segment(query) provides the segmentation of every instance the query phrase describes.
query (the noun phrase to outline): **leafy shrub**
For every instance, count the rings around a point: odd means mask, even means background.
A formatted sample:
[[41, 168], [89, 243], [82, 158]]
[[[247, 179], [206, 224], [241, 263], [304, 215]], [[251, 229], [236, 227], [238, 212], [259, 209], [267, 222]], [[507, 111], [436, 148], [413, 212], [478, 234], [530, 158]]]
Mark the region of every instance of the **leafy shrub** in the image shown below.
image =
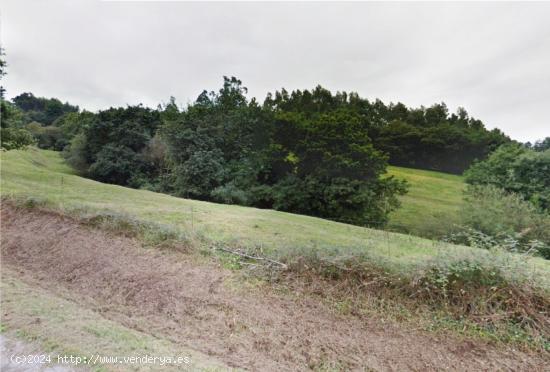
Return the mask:
[[526, 200], [531, 202], [538, 208], [542, 210], [548, 210], [550, 207], [550, 150], [536, 151], [523, 147], [517, 144], [502, 145], [495, 151], [484, 161], [476, 163], [470, 167], [465, 174], [467, 183], [474, 185], [492, 185], [503, 189], [507, 191], [516, 193]]
[[89, 165], [88, 165], [85, 154], [86, 138], [84, 134], [78, 134], [71, 140], [69, 145], [65, 147], [63, 152], [63, 156], [69, 164], [76, 170], [83, 175], [87, 170]]
[[423, 275], [421, 280], [427, 289], [434, 291], [434, 288], [445, 297], [461, 294], [467, 289], [484, 287], [507, 286], [507, 281], [502, 272], [502, 268], [497, 266], [489, 267], [484, 263], [477, 260], [468, 259], [464, 259], [439, 261], [427, 270]]
[[67, 139], [63, 135], [61, 128], [53, 126], [43, 126], [39, 123], [33, 122], [26, 126], [26, 129], [33, 134], [36, 139], [38, 147], [44, 149], [50, 149], [58, 151], [62, 150], [67, 144]]
[[17, 128], [1, 128], [0, 138], [1, 148], [7, 150], [19, 149], [23, 149], [31, 145], [35, 144], [35, 140], [31, 133], [25, 129]]
[[144, 166], [143, 162], [139, 154], [124, 146], [118, 146], [110, 144], [103, 147], [101, 151], [97, 155], [96, 160], [89, 168], [89, 172], [92, 177], [103, 182], [109, 182], [122, 185], [128, 184], [130, 180], [134, 181], [133, 187], [141, 186], [137, 182], [140, 178], [137, 177], [142, 170]]
[[226, 204], [233, 204], [248, 205], [248, 198], [247, 194], [244, 190], [240, 189], [232, 183], [227, 184], [216, 188], [212, 191], [211, 196], [214, 201]]
[[537, 210], [537, 208], [517, 194], [507, 192], [494, 186], [469, 186], [465, 193], [464, 204], [460, 213], [461, 222], [464, 227], [458, 232], [448, 236], [448, 240], [458, 243], [464, 243], [469, 245], [487, 249], [497, 246], [511, 251], [522, 252], [537, 252], [544, 257], [550, 259], [550, 216]]
[[55, 98], [36, 97], [31, 93], [23, 93], [13, 98], [14, 104], [21, 110], [33, 121], [37, 121], [45, 124], [50, 125], [63, 114], [71, 112], [78, 112], [78, 106], [74, 106], [67, 103], [63, 103], [59, 100]]

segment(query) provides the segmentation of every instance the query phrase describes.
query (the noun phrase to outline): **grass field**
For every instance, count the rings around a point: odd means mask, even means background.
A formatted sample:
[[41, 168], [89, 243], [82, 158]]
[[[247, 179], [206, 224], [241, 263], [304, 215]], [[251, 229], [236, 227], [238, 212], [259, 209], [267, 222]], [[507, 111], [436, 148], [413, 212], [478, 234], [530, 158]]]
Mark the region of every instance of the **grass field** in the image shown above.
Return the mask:
[[402, 206], [391, 214], [389, 226], [392, 230], [408, 232], [414, 235], [430, 237], [440, 237], [446, 233], [446, 227], [456, 222], [457, 218], [457, 213], [461, 206], [462, 196], [465, 184], [461, 176], [438, 172], [414, 169], [390, 166], [388, 170], [388, 174], [407, 181], [409, 185], [409, 192], [401, 198]]
[[[397, 267], [406, 271], [412, 266], [418, 266], [442, 254], [482, 256], [488, 252], [473, 248], [453, 245], [407, 235], [353, 226], [311, 217], [275, 211], [183, 199], [157, 193], [101, 183], [74, 175], [72, 169], [65, 164], [59, 153], [31, 148], [24, 151], [11, 151], [2, 153], [1, 185], [3, 196], [32, 196], [53, 203], [66, 210], [85, 208], [95, 211], [111, 211], [135, 217], [141, 220], [167, 225], [183, 231], [192, 231], [215, 241], [220, 241], [232, 245], [255, 246], [278, 257], [294, 251], [313, 252], [342, 257], [365, 253], [384, 260], [387, 265]], [[461, 188], [460, 177], [400, 168], [391, 168], [391, 174], [408, 179], [411, 184], [410, 194], [403, 199], [403, 210], [396, 213], [395, 218], [402, 223], [411, 223], [422, 218], [421, 212], [428, 213], [439, 205], [439, 199], [448, 212], [458, 207], [459, 201], [456, 195]], [[550, 265], [547, 261], [536, 258], [528, 258], [530, 265], [540, 271], [542, 277], [550, 277]], [[446, 190], [445, 184], [454, 191]]]
[[[550, 292], [550, 261], [535, 257], [450, 244], [406, 234], [365, 228], [296, 214], [184, 199], [158, 193], [105, 184], [77, 176], [57, 152], [29, 148], [1, 153], [1, 192], [3, 201], [10, 200], [2, 210], [2, 217], [11, 228], [11, 244], [5, 229], [8, 253], [3, 252], [6, 261], [10, 258], [13, 271], [3, 271], [2, 285], [9, 298], [4, 306], [14, 317], [3, 319], [9, 336], [39, 341], [40, 345], [64, 352], [74, 347], [76, 351], [95, 350], [94, 344], [105, 337], [112, 340], [102, 351], [116, 350], [119, 337], [129, 341], [122, 351], [128, 347], [143, 351], [143, 345], [134, 345], [134, 338], [139, 336], [132, 327], [120, 326], [105, 336], [102, 328], [111, 326], [92, 314], [81, 324], [73, 322], [77, 307], [68, 308], [63, 321], [50, 314], [50, 308], [62, 305], [56, 295], [35, 289], [32, 298], [21, 297], [30, 284], [17, 268], [27, 265], [33, 274], [38, 263], [46, 278], [52, 276], [51, 269], [70, 272], [94, 262], [103, 270], [106, 263], [130, 257], [135, 251], [115, 249], [110, 258], [106, 256], [114, 240], [116, 235], [102, 235], [102, 228], [123, 232], [139, 232], [129, 240], [145, 243], [145, 251], [156, 257], [173, 254], [177, 259], [137, 266], [138, 256], [131, 260], [134, 266], [128, 273], [130, 280], [105, 284], [103, 280], [115, 277], [110, 274], [95, 276], [89, 274], [75, 275], [92, 288], [109, 288], [126, 293], [125, 286], [151, 279], [166, 262], [179, 262], [181, 252], [195, 252], [199, 261], [209, 262], [239, 274], [239, 283], [270, 285], [273, 272], [259, 270], [260, 277], [254, 276], [252, 269], [267, 259], [287, 264], [276, 287], [286, 294], [297, 281], [305, 285], [313, 277], [311, 293], [317, 293], [321, 287], [326, 291], [326, 303], [341, 313], [366, 314], [422, 325], [422, 329], [514, 344], [532, 350], [548, 350], [547, 299]], [[392, 167], [389, 173], [409, 181], [410, 193], [403, 198], [403, 208], [392, 215], [394, 228], [405, 225], [408, 231], [422, 230], [437, 222], [438, 216], [451, 215], [460, 207], [460, 195], [463, 185], [460, 177], [432, 172]], [[87, 257], [88, 251], [74, 252], [84, 244], [69, 239], [44, 259], [57, 257], [61, 246], [69, 264], [64, 268], [56, 263], [43, 265], [41, 244], [47, 240], [41, 232], [37, 241], [22, 245], [23, 237], [35, 236], [36, 229], [50, 229], [52, 244], [58, 244], [58, 231], [63, 229], [47, 218], [29, 226], [29, 210], [12, 208], [18, 206], [36, 206], [74, 216], [84, 224], [99, 227], [85, 242], [102, 242], [100, 253]], [[186, 273], [201, 269], [192, 264], [184, 269], [162, 273], [163, 288], [183, 283]], [[219, 364], [198, 353], [193, 359], [201, 366], [215, 369]], [[88, 330], [93, 326], [101, 327], [101, 332], [82, 338], [74, 338], [81, 328]], [[38, 313], [43, 314], [44, 320], [29, 327], [27, 319]], [[170, 351], [174, 345], [165, 342], [154, 345], [158, 351]], [[217, 303], [208, 292], [198, 295], [198, 303], [209, 299]], [[150, 264], [157, 269], [140, 276], [139, 272]], [[76, 328], [66, 338], [62, 324]], [[147, 241], [147, 233], [154, 238], [160, 231], [160, 240]], [[467, 310], [471, 305], [478, 310], [472, 316]], [[513, 314], [527, 314], [518, 321]], [[86, 282], [93, 279], [102, 282], [96, 285]], [[203, 288], [202, 279], [196, 283], [196, 288]], [[176, 237], [175, 245], [170, 245], [170, 237]], [[126, 263], [113, 268], [117, 273]], [[492, 301], [497, 292], [500, 300]], [[250, 256], [242, 260], [243, 252]], [[172, 275], [183, 276], [172, 280]]]

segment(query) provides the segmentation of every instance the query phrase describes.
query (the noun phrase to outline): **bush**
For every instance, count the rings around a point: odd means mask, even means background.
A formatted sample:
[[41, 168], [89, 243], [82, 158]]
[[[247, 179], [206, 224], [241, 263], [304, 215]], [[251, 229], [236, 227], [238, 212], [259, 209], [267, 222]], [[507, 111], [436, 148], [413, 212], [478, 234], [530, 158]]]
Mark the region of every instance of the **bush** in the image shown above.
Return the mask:
[[465, 201], [460, 214], [461, 223], [464, 227], [461, 231], [453, 235], [450, 240], [482, 248], [490, 248], [494, 246], [499, 246], [511, 251], [528, 252], [536, 251], [546, 258], [550, 259], [550, 216], [538, 211], [534, 205], [524, 200], [520, 195], [507, 192], [494, 186], [469, 186], [465, 193]]
[[7, 150], [19, 149], [23, 149], [31, 145], [35, 144], [35, 140], [31, 133], [25, 129], [15, 128], [1, 128], [0, 138], [1, 148]]
[[248, 197], [245, 191], [239, 188], [232, 183], [228, 183], [228, 184], [218, 187], [212, 191], [211, 195], [213, 200], [220, 203], [229, 204], [248, 205]]
[[467, 183], [474, 185], [492, 185], [503, 189], [509, 192], [513, 192], [518, 194], [524, 199], [529, 201], [538, 208], [542, 210], [550, 210], [550, 150], [536, 151], [514, 144], [501, 146], [488, 157], [485, 161], [474, 164], [465, 174]]
[[60, 151], [66, 146], [68, 141], [64, 137], [62, 132], [59, 127], [51, 126], [43, 126], [39, 123], [33, 122], [26, 126], [26, 128], [36, 139], [38, 147], [44, 149], [50, 149]]
[[86, 136], [83, 134], [78, 134], [73, 138], [68, 146], [64, 150], [63, 155], [67, 162], [76, 170], [83, 175], [87, 170], [89, 165], [86, 160], [85, 154], [86, 142]]
[[142, 170], [144, 165], [140, 156], [130, 149], [124, 146], [118, 146], [110, 144], [103, 147], [101, 151], [97, 155], [96, 161], [89, 167], [90, 174], [93, 178], [103, 182], [107, 182], [122, 185], [127, 185], [132, 178], [135, 182], [134, 187], [142, 186], [136, 182], [142, 177], [138, 177]]

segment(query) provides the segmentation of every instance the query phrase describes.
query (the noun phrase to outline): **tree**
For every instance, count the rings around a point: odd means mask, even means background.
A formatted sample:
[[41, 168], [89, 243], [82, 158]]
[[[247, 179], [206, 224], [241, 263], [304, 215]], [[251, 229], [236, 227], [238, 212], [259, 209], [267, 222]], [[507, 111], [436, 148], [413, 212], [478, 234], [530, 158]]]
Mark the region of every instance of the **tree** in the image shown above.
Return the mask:
[[106, 144], [95, 157], [94, 163], [90, 166], [88, 171], [91, 177], [100, 181], [123, 185], [129, 184], [131, 180], [144, 171], [144, 165], [138, 155], [133, 151], [127, 147], [123, 146], [117, 146], [113, 144]]
[[[0, 85], [0, 148], [5, 150], [22, 149], [35, 143], [33, 135], [23, 128], [24, 122], [24, 115], [16, 106], [4, 100], [5, 89]], [[4, 49], [0, 47], [0, 81], [6, 73], [6, 62], [3, 57], [5, 54]]]
[[310, 113], [311, 118], [292, 112], [280, 112], [276, 114], [276, 123], [275, 136], [281, 145], [280, 152], [287, 164], [286, 172], [279, 176], [280, 180], [272, 187], [273, 208], [288, 211], [341, 220], [349, 223], [380, 226], [386, 222], [388, 213], [399, 205], [396, 196], [405, 192], [405, 185], [392, 178], [382, 178], [386, 165], [386, 157], [375, 149], [361, 122], [361, 117], [351, 110], [339, 108], [329, 112], [328, 106], [321, 106], [325, 112], [316, 114]]
[[63, 103], [59, 100], [55, 98], [36, 97], [31, 93], [23, 93], [13, 98], [13, 101], [16, 106], [24, 112], [25, 112], [30, 122], [34, 121], [46, 126], [50, 125], [64, 114], [72, 112], [78, 112], [79, 110], [78, 106], [74, 106], [68, 103]]
[[550, 137], [547, 137], [542, 140], [537, 141], [533, 146], [533, 149], [536, 151], [544, 151], [550, 149]]
[[[6, 75], [6, 69], [7, 65], [6, 61], [4, 57], [5, 55], [4, 48], [0, 47], [0, 80], [2, 80], [3, 76]], [[0, 86], [0, 98], [3, 102], [5, 92], [5, 88], [1, 85]]]
[[63, 133], [59, 127], [51, 126], [41, 126], [40, 123], [32, 122], [24, 127], [33, 135], [36, 140], [36, 143], [39, 148], [47, 149], [51, 149], [59, 151], [63, 150], [63, 149], [68, 142], [63, 138]]
[[160, 112], [138, 105], [125, 108], [113, 108], [93, 114], [88, 112], [83, 112], [75, 116], [66, 117], [57, 122], [64, 133], [77, 133], [66, 152], [66, 157], [79, 167], [81, 172], [101, 181], [106, 182], [139, 187], [146, 183], [151, 182], [152, 175], [156, 174], [152, 168], [153, 164], [146, 158], [143, 152], [153, 138], [160, 123]]
[[475, 163], [465, 174], [467, 183], [475, 185], [493, 185], [509, 192], [519, 193], [524, 199], [529, 201], [542, 210], [549, 210], [550, 206], [550, 150], [536, 151], [530, 149], [519, 144], [502, 145], [495, 151], [484, 161]]
[[248, 102], [245, 96], [246, 89], [238, 79], [224, 77], [224, 85], [217, 93], [205, 91], [199, 95], [195, 103], [179, 114], [174, 111], [172, 107], [162, 129], [162, 135], [167, 145], [168, 162], [171, 166], [173, 182], [173, 190], [177, 195], [194, 197], [202, 199], [210, 199], [212, 191], [230, 181], [234, 187], [238, 184], [256, 183], [254, 172], [245, 176], [248, 160], [257, 149], [261, 149], [270, 132], [260, 129], [261, 108], [254, 102]]
[[1, 140], [1, 148], [7, 150], [19, 149], [23, 149], [30, 145], [34, 145], [35, 141], [31, 133], [24, 129], [7, 127], [8, 128], [1, 128], [1, 132], [0, 136]]

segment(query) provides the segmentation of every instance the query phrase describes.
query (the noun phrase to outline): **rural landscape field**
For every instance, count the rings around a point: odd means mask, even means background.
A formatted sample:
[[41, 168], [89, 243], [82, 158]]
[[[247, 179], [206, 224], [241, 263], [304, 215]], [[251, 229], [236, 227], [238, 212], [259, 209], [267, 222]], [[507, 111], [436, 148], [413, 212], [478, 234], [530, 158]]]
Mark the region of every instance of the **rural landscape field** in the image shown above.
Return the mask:
[[341, 3], [248, 3], [9, 1], [1, 5], [0, 94], [0, 370], [5, 371], [422, 371], [548, 371], [550, 364], [550, 141], [545, 108], [550, 96], [550, 55], [540, 42], [547, 36], [550, 7], [545, 4]]
[[[481, 363], [490, 369], [505, 365], [542, 367], [543, 359], [504, 346], [493, 346], [500, 335], [465, 321], [454, 322], [444, 311], [433, 311], [399, 303], [399, 293], [378, 294], [377, 280], [411, 280], [435, 262], [469, 259], [482, 264], [508, 265], [510, 280], [527, 267], [526, 280], [549, 289], [550, 265], [546, 260], [485, 251], [400, 234], [363, 228], [289, 213], [195, 201], [95, 182], [75, 175], [57, 152], [32, 148], [2, 153], [3, 235], [3, 331], [51, 351], [78, 355], [187, 354], [196, 368], [212, 370], [231, 368], [281, 368], [346, 369], [369, 363], [375, 369], [391, 366], [416, 369], [458, 365], [469, 370]], [[352, 278], [331, 278], [330, 274], [301, 272], [299, 254], [334, 263], [336, 269], [357, 257], [368, 261], [357, 263], [378, 270], [387, 270], [389, 274], [370, 273], [363, 279], [367, 292], [353, 286], [340, 293], [337, 288]], [[253, 265], [262, 266], [262, 261], [234, 255], [231, 250], [295, 265], [298, 272], [282, 270], [275, 263], [270, 277], [251, 270]], [[426, 178], [434, 180], [424, 187], [438, 188], [445, 176], [391, 167], [395, 176]], [[418, 208], [420, 201], [435, 203], [422, 189], [403, 200], [403, 211]], [[366, 360], [348, 350], [350, 343], [365, 356], [375, 354]], [[405, 212], [399, 219], [399, 226], [408, 223], [414, 228], [415, 220], [407, 220]], [[520, 345], [512, 334], [505, 344]], [[456, 182], [460, 191], [460, 179], [452, 177], [446, 182]], [[268, 330], [260, 326], [266, 321], [273, 325]], [[397, 346], [404, 342], [410, 345], [405, 351]], [[368, 282], [375, 282], [370, 294]]]

